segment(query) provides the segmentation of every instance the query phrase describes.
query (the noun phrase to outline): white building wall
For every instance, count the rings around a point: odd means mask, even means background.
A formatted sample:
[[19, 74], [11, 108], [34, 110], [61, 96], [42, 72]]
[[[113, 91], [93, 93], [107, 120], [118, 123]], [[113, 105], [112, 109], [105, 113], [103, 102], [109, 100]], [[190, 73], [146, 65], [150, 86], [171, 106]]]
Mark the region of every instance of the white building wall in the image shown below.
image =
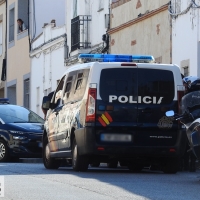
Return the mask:
[[[34, 26], [36, 26], [35, 33], [35, 37], [36, 37], [42, 32], [42, 28], [45, 22], [46, 23], [50, 23], [52, 19], [55, 19], [56, 21], [56, 26], [63, 26], [65, 23], [65, 1], [67, 0], [32, 0], [34, 1], [30, 1], [31, 6], [30, 4], [31, 12], [32, 14], [30, 20], [31, 30], [31, 34], [33, 37], [34, 33]], [[35, 19], [34, 17], [35, 15]]]
[[[190, 8], [189, 12], [185, 13], [187, 14], [180, 15], [175, 19], [172, 20], [172, 62], [180, 66], [182, 73], [184, 72], [183, 68], [188, 66], [189, 68], [189, 75], [200, 76], [198, 68], [200, 67], [199, 63], [198, 65], [199, 60], [198, 56], [200, 52], [198, 45], [200, 41], [199, 30], [200, 29], [199, 22], [199, 16], [200, 8]], [[176, 4], [176, 8], [175, 6], [175, 0], [173, 0], [172, 3], [173, 7], [172, 8], [174, 13], [179, 13], [180, 11], [184, 11], [189, 5], [191, 2], [191, 0], [186, 1], [184, 0], [179, 0], [180, 8], [179, 10]], [[200, 5], [200, 1], [196, 0], [195, 2], [199, 5]]]
[[[57, 82], [62, 76], [66, 70], [64, 63], [65, 39], [64, 35], [66, 32], [65, 26], [61, 27], [54, 27], [53, 29], [51, 23], [44, 28], [43, 33], [38, 39], [34, 41], [32, 46], [36, 50], [31, 52], [31, 85], [30, 83], [31, 98], [30, 109], [37, 113], [42, 117], [44, 116], [41, 108], [42, 100], [43, 96], [48, 95], [48, 93], [55, 90], [57, 86]], [[54, 40], [49, 43], [48, 41], [53, 39]], [[47, 43], [44, 45], [42, 44]], [[37, 49], [35, 48], [40, 47]]]
[[107, 29], [105, 26], [105, 15], [110, 13], [109, 12], [109, 2], [112, 0], [84, 0], [86, 1], [80, 0], [66, 0], [66, 19], [67, 31], [68, 41], [69, 51], [71, 51], [71, 21], [74, 17], [74, 13], [76, 13], [75, 5], [75, 1], [77, 1], [77, 16], [82, 15], [91, 15], [92, 17], [92, 21], [88, 23], [90, 24], [89, 31], [89, 42], [91, 42], [91, 46], [93, 47], [94, 46], [102, 43], [102, 35], [106, 33]]

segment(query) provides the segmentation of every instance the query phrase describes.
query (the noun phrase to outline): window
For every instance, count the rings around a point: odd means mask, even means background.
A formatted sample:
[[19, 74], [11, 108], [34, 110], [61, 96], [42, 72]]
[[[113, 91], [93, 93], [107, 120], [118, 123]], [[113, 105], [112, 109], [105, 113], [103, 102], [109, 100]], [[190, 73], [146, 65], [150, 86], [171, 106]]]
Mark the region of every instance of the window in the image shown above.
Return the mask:
[[142, 96], [142, 97], [146, 96], [155, 97], [158, 99], [161, 97], [163, 97], [161, 105], [162, 104], [167, 104], [172, 102], [174, 98], [174, 92], [175, 94], [174, 87], [174, 77], [172, 72], [170, 71], [165, 70], [147, 69], [138, 69], [138, 96]]
[[13, 41], [14, 39], [14, 8], [10, 10], [9, 13], [9, 42]]
[[122, 69], [114, 68], [112, 69], [104, 69], [101, 71], [100, 82], [100, 95], [103, 101], [109, 101], [109, 95], [124, 96], [122, 95], [128, 96], [132, 96], [136, 99], [133, 100], [137, 100], [137, 69], [132, 69], [124, 68]]
[[77, 90], [81, 89], [81, 87], [83, 79], [83, 73], [79, 73], [77, 79], [77, 81], [75, 91], [76, 93], [76, 89]]
[[89, 69], [83, 69], [85, 70], [80, 70], [73, 72], [74, 77], [74, 81], [72, 83], [72, 89], [71, 89], [69, 101], [78, 101], [82, 99], [85, 92], [86, 87], [89, 73]]
[[29, 85], [30, 81], [31, 80], [27, 79], [25, 80], [24, 81], [24, 107], [29, 108], [29, 102], [30, 92]]
[[[28, 1], [26, 0], [18, 0], [18, 19], [21, 19], [24, 23], [25, 29], [29, 28], [28, 27]], [[19, 27], [17, 30], [17, 33], [19, 33]]]
[[58, 104], [58, 99], [61, 99], [63, 96], [63, 92], [62, 91], [64, 84], [65, 76], [64, 76], [59, 83], [54, 96], [54, 103]]
[[165, 70], [143, 69], [125, 68], [121, 69], [115, 68], [110, 69], [104, 69], [101, 71], [100, 84], [100, 95], [103, 101], [109, 102], [109, 96], [114, 95], [118, 97], [121, 96], [127, 96], [125, 97], [133, 96], [132, 101], [138, 101], [138, 96], [144, 97], [146, 96], [161, 98], [159, 97], [163, 97], [162, 103], [172, 103], [174, 96], [174, 81], [173, 72]]
[[0, 25], [0, 57], [2, 55], [3, 51], [3, 23], [1, 20]]

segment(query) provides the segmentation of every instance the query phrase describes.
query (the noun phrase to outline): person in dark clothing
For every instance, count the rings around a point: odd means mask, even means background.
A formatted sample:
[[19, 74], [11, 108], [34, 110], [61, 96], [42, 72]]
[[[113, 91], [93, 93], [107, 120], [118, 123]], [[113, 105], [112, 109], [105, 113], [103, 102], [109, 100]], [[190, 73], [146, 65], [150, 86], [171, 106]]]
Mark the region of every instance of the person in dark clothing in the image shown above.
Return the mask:
[[[181, 166], [182, 164], [181, 168], [182, 168], [181, 170], [187, 171], [189, 170], [191, 172], [195, 172], [196, 170], [196, 158], [194, 154], [190, 149], [189, 143], [187, 143], [186, 146], [185, 152], [183, 157], [182, 159]], [[185, 87], [185, 95], [191, 92], [192, 92], [191, 87], [190, 89], [192, 82], [193, 82], [199, 79], [199, 78], [195, 76], [191, 76], [185, 77], [182, 76], [183, 80], [183, 84]]]
[[17, 20], [18, 26], [18, 31], [19, 33], [24, 31], [25, 29], [26, 31], [26, 27], [23, 21], [21, 20], [23, 19], [19, 19]]

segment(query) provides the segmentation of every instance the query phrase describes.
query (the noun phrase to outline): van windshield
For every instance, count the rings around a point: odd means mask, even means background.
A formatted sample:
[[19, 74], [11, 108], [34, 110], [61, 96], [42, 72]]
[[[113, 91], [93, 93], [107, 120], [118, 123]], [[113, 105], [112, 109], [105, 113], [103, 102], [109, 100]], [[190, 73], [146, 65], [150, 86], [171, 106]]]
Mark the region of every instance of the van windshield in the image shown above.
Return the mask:
[[[172, 102], [174, 97], [174, 81], [173, 72], [166, 70], [148, 69], [126, 68], [112, 68], [108, 69], [104, 69], [101, 71], [100, 84], [100, 95], [103, 101], [109, 102], [109, 97], [111, 94], [113, 98], [113, 102], [117, 102], [120, 96], [126, 96], [122, 98], [123, 103], [130, 103], [130, 100], [126, 101], [126, 97], [128, 97], [127, 99], [129, 99], [131, 95], [131, 102], [141, 103], [141, 104], [146, 102], [149, 104], [155, 104], [159, 102], [159, 104], [168, 104]], [[149, 97], [144, 101], [143, 102], [144, 97]], [[139, 96], [140, 100], [137, 100]], [[118, 98], [115, 100], [116, 96]]]

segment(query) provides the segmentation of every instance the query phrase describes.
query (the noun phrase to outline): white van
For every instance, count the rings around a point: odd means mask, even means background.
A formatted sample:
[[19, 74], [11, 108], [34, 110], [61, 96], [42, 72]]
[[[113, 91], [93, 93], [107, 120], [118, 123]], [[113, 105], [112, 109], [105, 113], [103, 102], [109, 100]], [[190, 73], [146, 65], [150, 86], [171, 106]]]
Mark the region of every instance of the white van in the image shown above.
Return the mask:
[[43, 109], [48, 110], [43, 138], [43, 159], [46, 169], [59, 168], [61, 159], [72, 159], [72, 165], [74, 170], [79, 171], [83, 171], [87, 170], [89, 163], [97, 166], [102, 162], [108, 163], [108, 166], [113, 167], [119, 162], [121, 166], [126, 166], [133, 171], [138, 171], [142, 170], [144, 166], [159, 164], [165, 173], [176, 173], [179, 159], [185, 149], [185, 138], [182, 132], [180, 124], [172, 119], [165, 116], [165, 111], [172, 110], [179, 113], [179, 103], [184, 93], [184, 88], [180, 71], [179, 66], [168, 64], [155, 64], [152, 56], [111, 55], [87, 54], [82, 54], [78, 57], [84, 62], [71, 67], [64, 74], [56, 90], [49, 106], [48, 107], [49, 98], [44, 96], [43, 103]]

